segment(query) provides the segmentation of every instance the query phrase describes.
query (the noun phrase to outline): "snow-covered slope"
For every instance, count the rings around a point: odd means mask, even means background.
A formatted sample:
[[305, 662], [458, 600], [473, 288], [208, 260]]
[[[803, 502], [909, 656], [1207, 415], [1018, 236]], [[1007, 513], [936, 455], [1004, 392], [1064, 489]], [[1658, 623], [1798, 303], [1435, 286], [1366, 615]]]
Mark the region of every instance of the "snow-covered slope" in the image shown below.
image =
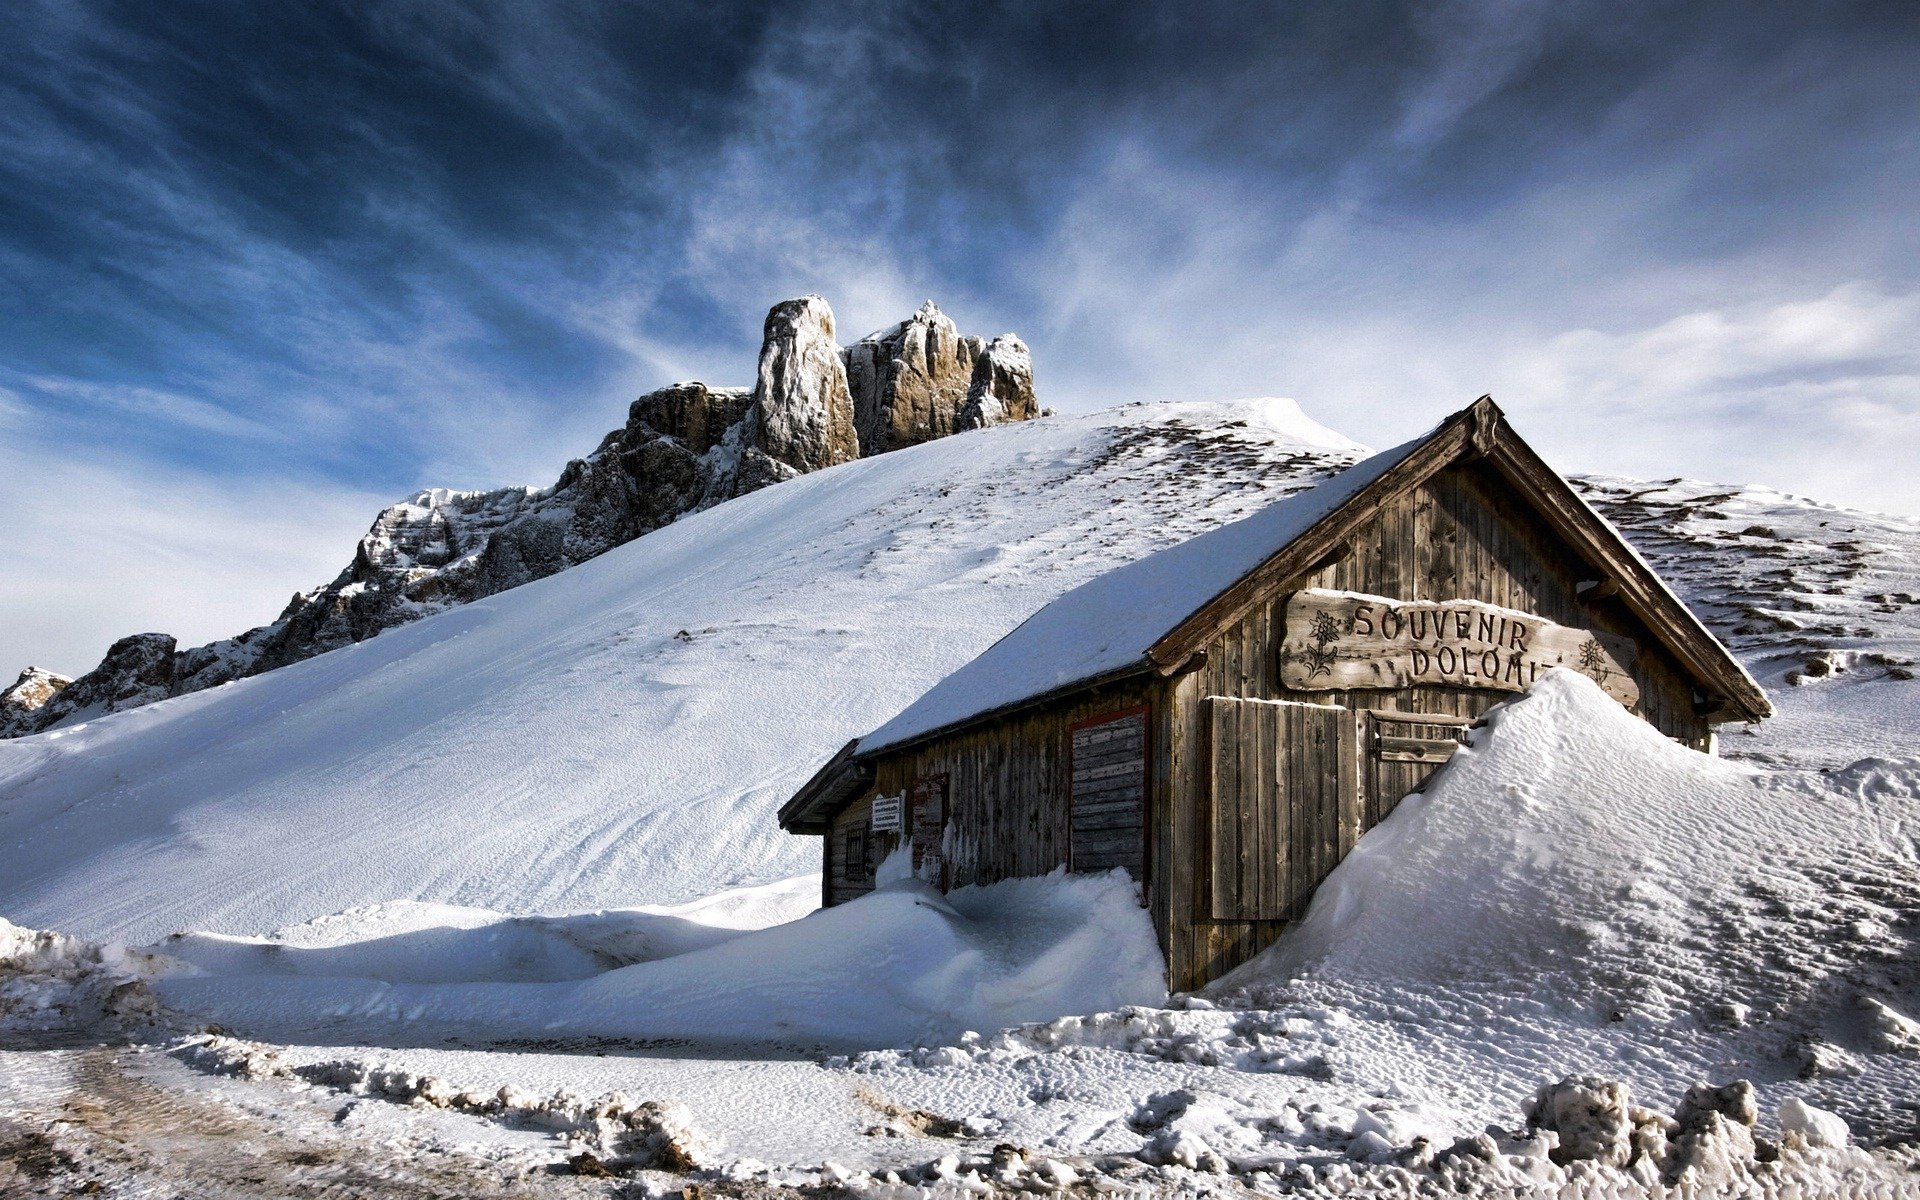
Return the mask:
[[[144, 941], [186, 927], [252, 934], [358, 905], [414, 899], [526, 913], [670, 903], [814, 870], [815, 843], [779, 833], [771, 814], [793, 787], [846, 740], [877, 728], [1044, 603], [1110, 566], [1239, 517], [1360, 457], [1361, 449], [1303, 417], [1289, 401], [1152, 405], [977, 431], [832, 468], [705, 511], [565, 572], [282, 670], [131, 712], [0, 745], [0, 914], [25, 923]], [[1592, 479], [1580, 484], [1738, 651], [1773, 694], [1782, 716], [1753, 731], [1726, 726], [1724, 748], [1743, 757], [1825, 766], [1915, 751], [1920, 693], [1920, 526], [1756, 489]]]
[[142, 941], [186, 928], [251, 934], [366, 903], [416, 899], [526, 913], [675, 902], [815, 870], [817, 843], [783, 834], [772, 819], [779, 802], [844, 741], [874, 728], [1053, 596], [1111, 566], [1236, 517], [1356, 459], [1361, 450], [1303, 417], [1290, 401], [1142, 406], [975, 431], [801, 477], [692, 516], [564, 572], [262, 676], [0, 745], [0, 912], [19, 923]]
[[1763, 761], [1839, 767], [1870, 755], [1920, 754], [1920, 520], [1849, 510], [1757, 486], [1734, 487], [1681, 479], [1647, 482], [1590, 476], [1576, 481], [1587, 498], [1619, 527], [1735, 651], [1774, 700], [1776, 716], [1758, 727], [1724, 726], [1723, 753]]

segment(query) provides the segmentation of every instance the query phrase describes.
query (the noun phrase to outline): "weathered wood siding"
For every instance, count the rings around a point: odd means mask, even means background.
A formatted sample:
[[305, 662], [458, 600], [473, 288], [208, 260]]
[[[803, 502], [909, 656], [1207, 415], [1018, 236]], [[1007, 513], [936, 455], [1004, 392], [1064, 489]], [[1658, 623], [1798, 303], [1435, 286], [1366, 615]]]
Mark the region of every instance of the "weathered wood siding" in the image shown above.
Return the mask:
[[1143, 880], [1146, 850], [1151, 731], [1149, 707], [1144, 705], [1116, 714], [1104, 714], [1073, 723], [1068, 734], [1069, 803], [1069, 869], [1078, 873], [1124, 868], [1137, 880]]
[[[874, 870], [880, 861], [900, 845], [900, 833], [874, 833], [870, 828], [873, 793], [869, 792], [853, 801], [834, 818], [829, 832], [824, 839], [824, 864], [823, 903], [830, 905], [844, 902], [872, 890]], [[864, 837], [864, 869], [856, 871], [850, 869], [846, 848], [848, 836]]]
[[1356, 722], [1349, 710], [1307, 703], [1211, 697], [1204, 700], [1211, 772], [1208, 834], [1212, 857], [1209, 866], [1210, 917], [1215, 920], [1256, 921], [1295, 919], [1302, 914], [1315, 888], [1358, 838], [1361, 822], [1356, 775]]
[[[1169, 955], [1170, 984], [1178, 990], [1198, 987], [1245, 961], [1272, 942], [1286, 924], [1283, 918], [1217, 919], [1214, 914], [1212, 815], [1209, 807], [1215, 771], [1243, 765], [1216, 762], [1207, 697], [1283, 700], [1473, 718], [1510, 697], [1498, 691], [1451, 687], [1298, 692], [1281, 685], [1277, 650], [1283, 638], [1286, 597], [1301, 587], [1339, 589], [1409, 600], [1471, 599], [1529, 612], [1565, 626], [1615, 633], [1640, 646], [1632, 671], [1640, 691], [1638, 713], [1668, 735], [1703, 749], [1709, 745], [1710, 727], [1694, 712], [1692, 690], [1678, 662], [1616, 601], [1582, 601], [1577, 585], [1600, 577], [1591, 565], [1579, 562], [1536, 516], [1505, 499], [1480, 468], [1450, 468], [1377, 512], [1350, 542], [1352, 554], [1281, 587], [1208, 645], [1205, 666], [1170, 683], [1164, 771], [1168, 777], [1168, 817], [1155, 823], [1152, 906]], [[1373, 770], [1381, 787], [1415, 786], [1431, 769], [1419, 763], [1356, 763], [1356, 770]], [[1368, 825], [1392, 806], [1390, 798], [1361, 822]]]
[[[1081, 722], [1146, 706], [1147, 769], [1157, 763], [1163, 722], [1151, 701], [1166, 689], [1156, 681], [1084, 692], [1068, 703], [1024, 712], [876, 760], [875, 793], [911, 793], [917, 780], [943, 774], [947, 777], [946, 885], [956, 887], [1046, 873], [1068, 862], [1073, 828], [1069, 769], [1073, 729]], [[871, 890], [872, 881], [846, 880], [838, 836], [827, 837], [828, 891], [836, 904]], [[1102, 814], [1099, 849], [1109, 855], [1121, 850], [1111, 812]], [[836, 836], [846, 821], [866, 820], [870, 796], [851, 804], [833, 823]], [[1151, 845], [1152, 799], [1141, 819], [1140, 840]], [[1100, 870], [1099, 855], [1088, 854], [1087, 868]], [[899, 843], [889, 838], [886, 851]]]

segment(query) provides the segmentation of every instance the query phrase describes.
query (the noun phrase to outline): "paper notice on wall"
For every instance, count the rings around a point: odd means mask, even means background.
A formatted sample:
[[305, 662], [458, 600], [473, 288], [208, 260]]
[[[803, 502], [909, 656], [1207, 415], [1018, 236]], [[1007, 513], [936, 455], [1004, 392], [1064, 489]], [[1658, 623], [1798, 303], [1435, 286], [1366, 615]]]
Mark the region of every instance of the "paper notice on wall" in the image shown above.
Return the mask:
[[871, 829], [875, 832], [899, 832], [903, 829], [904, 793], [877, 796], [872, 802], [871, 811]]

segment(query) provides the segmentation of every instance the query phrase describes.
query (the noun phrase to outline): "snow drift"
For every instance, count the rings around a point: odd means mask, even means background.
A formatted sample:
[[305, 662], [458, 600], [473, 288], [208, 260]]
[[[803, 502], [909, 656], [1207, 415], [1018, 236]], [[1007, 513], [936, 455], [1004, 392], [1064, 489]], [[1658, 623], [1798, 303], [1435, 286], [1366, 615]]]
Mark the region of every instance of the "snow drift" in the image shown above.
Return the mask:
[[1473, 1106], [1473, 1096], [1522, 1094], [1541, 1080], [1583, 1070], [1619, 1077], [1669, 1104], [1695, 1080], [1743, 1077], [1839, 1112], [1858, 1128], [1885, 1135], [1911, 1126], [1905, 1102], [1920, 1091], [1920, 954], [1919, 760], [1869, 760], [1842, 771], [1762, 771], [1699, 754], [1667, 740], [1576, 674], [1555, 670], [1522, 699], [1496, 710], [1424, 793], [1407, 798], [1325, 881], [1304, 920], [1261, 956], [1215, 985], [1214, 993], [1244, 1007], [1333, 1009], [1358, 1025], [1329, 1036], [1334, 1071]]
[[820, 878], [813, 874], [769, 885], [724, 892], [689, 904], [555, 916], [514, 916], [476, 908], [407, 902], [376, 905], [316, 919], [262, 938], [193, 932], [171, 935], [155, 951], [211, 974], [347, 977], [398, 983], [545, 982], [584, 979], [620, 967], [714, 947], [750, 931], [798, 919], [818, 906]]
[[[546, 955], [505, 962], [479, 942], [461, 972], [439, 955], [436, 982], [421, 982], [422, 970], [373, 943], [351, 942], [267, 961], [208, 951], [233, 948], [195, 938], [175, 941], [200, 972], [158, 981], [157, 994], [174, 1011], [258, 1038], [323, 1041], [341, 1037], [393, 1045], [588, 1042], [853, 1049], [957, 1038], [965, 1032], [1161, 1000], [1165, 996], [1161, 956], [1136, 888], [1123, 874], [1071, 877], [1060, 873], [940, 894], [911, 878], [892, 883], [861, 899], [768, 929], [734, 934], [703, 948], [570, 980], [581, 961]], [[490, 966], [501, 975], [487, 982], [445, 982], [461, 973], [472, 979]]]

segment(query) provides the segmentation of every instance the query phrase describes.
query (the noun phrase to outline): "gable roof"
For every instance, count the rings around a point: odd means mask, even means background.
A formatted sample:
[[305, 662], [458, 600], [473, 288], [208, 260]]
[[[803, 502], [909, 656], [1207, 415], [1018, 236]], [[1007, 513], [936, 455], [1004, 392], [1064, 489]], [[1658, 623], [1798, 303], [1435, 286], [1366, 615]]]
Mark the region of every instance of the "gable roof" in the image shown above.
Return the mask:
[[1371, 457], [1306, 489], [1281, 498], [1249, 515], [1112, 569], [1060, 595], [990, 647], [940, 681], [886, 724], [858, 740], [858, 753], [864, 754], [908, 742], [974, 717], [1104, 677], [1136, 673], [1151, 667], [1148, 651], [1213, 598], [1231, 587], [1400, 462], [1421, 443], [1417, 440]]
[[1680, 660], [1703, 691], [1719, 704], [1717, 718], [1759, 720], [1772, 712], [1764, 691], [1609, 522], [1598, 514], [1514, 432], [1490, 397], [1483, 397], [1419, 438], [1373, 456], [1304, 491], [1289, 495], [1248, 516], [1114, 569], [1062, 594], [875, 731], [851, 743], [780, 811], [783, 826], [798, 830], [831, 793], [843, 799], [839, 780], [849, 766], [870, 756], [1093, 684], [1151, 672], [1169, 676], [1271, 591], [1340, 551], [1355, 531], [1383, 504], [1459, 461], [1483, 461], [1500, 473], [1561, 538], [1605, 572], [1618, 597]]

